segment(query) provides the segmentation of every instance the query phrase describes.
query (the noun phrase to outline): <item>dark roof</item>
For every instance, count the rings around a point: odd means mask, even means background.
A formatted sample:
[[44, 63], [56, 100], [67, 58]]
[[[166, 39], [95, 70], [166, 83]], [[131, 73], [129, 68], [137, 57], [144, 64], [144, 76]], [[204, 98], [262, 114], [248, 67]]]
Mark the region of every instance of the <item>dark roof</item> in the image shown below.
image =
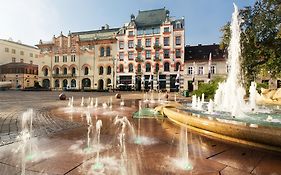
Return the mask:
[[225, 58], [225, 52], [221, 49], [220, 48], [218, 44], [208, 45], [203, 45], [199, 44], [198, 46], [186, 46], [185, 49], [185, 62], [202, 61], [208, 61], [210, 53], [212, 53], [212, 60], [224, 60]]
[[23, 67], [27, 67], [31, 66], [34, 67], [38, 67], [38, 65], [28, 63], [16, 62], [11, 62], [6, 64], [0, 65], [0, 68], [5, 68], [3, 67], [8, 68], [14, 68]]
[[37, 47], [24, 44], [17, 42], [4, 39], [0, 39], [1, 40], [6, 42], [10, 42], [11, 43], [16, 44], [27, 47], [34, 49], [39, 49]]
[[135, 20], [137, 27], [141, 27], [152, 26], [160, 25], [165, 21], [166, 17], [166, 13], [168, 13], [168, 10], [164, 9], [166, 8], [162, 8], [160, 9], [149, 10], [143, 11], [139, 11], [139, 13]]
[[75, 32], [70, 33], [76, 35], [93, 34], [101, 33], [112, 32], [118, 32], [120, 28], [109, 28], [111, 29], [107, 29], [93, 30], [87, 31]]

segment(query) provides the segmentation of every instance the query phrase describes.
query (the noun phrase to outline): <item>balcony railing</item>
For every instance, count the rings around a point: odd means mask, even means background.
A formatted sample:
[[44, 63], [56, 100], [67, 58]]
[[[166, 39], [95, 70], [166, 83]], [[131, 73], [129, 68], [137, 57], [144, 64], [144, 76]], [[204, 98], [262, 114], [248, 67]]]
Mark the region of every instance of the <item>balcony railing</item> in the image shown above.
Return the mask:
[[136, 45], [135, 48], [137, 51], [142, 51], [143, 50], [143, 46], [141, 45]]
[[153, 46], [155, 50], [160, 50], [162, 48], [161, 45], [157, 44], [153, 44], [155, 45]]
[[67, 78], [76, 77], [76, 74], [53, 74], [53, 76], [52, 74], [53, 78]]
[[156, 62], [161, 61], [163, 60], [159, 57], [154, 57], [154, 59], [152, 59]]
[[145, 60], [141, 59], [143, 58], [137, 57], [135, 59], [136, 62], [143, 62]]

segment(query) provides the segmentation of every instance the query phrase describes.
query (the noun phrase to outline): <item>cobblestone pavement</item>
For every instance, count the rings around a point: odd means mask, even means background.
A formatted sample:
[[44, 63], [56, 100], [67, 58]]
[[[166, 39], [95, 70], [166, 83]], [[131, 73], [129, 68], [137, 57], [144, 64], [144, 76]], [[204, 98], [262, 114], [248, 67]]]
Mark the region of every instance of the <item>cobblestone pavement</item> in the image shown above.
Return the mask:
[[[60, 131], [73, 128], [80, 127], [81, 123], [72, 122], [58, 118], [54, 116], [48, 110], [55, 107], [64, 106], [66, 102], [65, 101], [61, 101], [57, 98], [61, 92], [44, 92], [38, 92], [6, 91], [0, 91], [0, 146], [7, 144], [13, 143], [21, 130], [21, 124], [20, 119], [23, 112], [32, 107], [35, 113], [33, 121], [33, 127], [34, 129], [32, 135], [37, 136], [46, 135]], [[64, 92], [68, 97], [81, 98], [81, 96], [89, 96], [93, 97], [113, 95], [113, 93], [74, 92], [73, 92]]]

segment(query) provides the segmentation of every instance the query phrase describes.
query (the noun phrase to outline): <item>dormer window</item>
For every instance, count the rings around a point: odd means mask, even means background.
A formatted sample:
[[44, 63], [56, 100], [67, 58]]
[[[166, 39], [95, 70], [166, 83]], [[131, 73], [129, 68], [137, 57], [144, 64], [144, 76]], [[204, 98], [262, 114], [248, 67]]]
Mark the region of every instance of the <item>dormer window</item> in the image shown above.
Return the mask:
[[129, 36], [134, 36], [133, 31], [129, 31]]

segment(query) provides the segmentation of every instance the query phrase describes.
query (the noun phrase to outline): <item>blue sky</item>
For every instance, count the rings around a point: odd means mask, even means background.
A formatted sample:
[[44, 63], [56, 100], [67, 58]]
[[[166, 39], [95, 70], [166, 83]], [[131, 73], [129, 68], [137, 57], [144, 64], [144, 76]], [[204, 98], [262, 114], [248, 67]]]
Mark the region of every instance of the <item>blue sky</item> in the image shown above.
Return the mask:
[[221, 34], [220, 29], [226, 22], [230, 20], [233, 9], [233, 1], [241, 8], [254, 4], [255, 0], [166, 0], [23, 0], [10, 0], [6, 1], [2, 0], [0, 8], [0, 21], [2, 21], [0, 29], [0, 38], [5, 39], [11, 38], [15, 41], [20, 41], [27, 44], [34, 45], [38, 43], [39, 39], [46, 40], [51, 40], [53, 35], [59, 35], [61, 30], [66, 35], [69, 30], [74, 31], [80, 31], [98, 29], [104, 24], [108, 24], [112, 27], [119, 27], [130, 20], [130, 16], [133, 12], [136, 16], [139, 10], [145, 10], [165, 7], [170, 11], [170, 15], [178, 18], [185, 17], [186, 23], [186, 44], [191, 45], [219, 43]]

